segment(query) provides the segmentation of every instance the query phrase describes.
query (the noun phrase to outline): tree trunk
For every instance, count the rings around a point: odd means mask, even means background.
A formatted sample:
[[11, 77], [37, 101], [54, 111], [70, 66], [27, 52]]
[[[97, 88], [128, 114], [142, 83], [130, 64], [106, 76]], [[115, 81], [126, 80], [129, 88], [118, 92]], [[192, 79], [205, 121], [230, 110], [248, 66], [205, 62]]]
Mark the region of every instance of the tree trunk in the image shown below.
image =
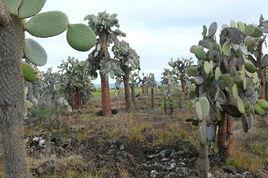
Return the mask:
[[200, 125], [200, 141], [200, 145], [199, 160], [200, 158], [199, 167], [199, 177], [202, 178], [207, 178], [208, 176], [209, 161], [208, 158], [208, 147], [206, 135], [206, 129], [207, 127], [206, 118], [204, 118]]
[[266, 99], [266, 73], [265, 68], [260, 68], [258, 72], [258, 73], [260, 80], [261, 89], [260, 98], [262, 99]]
[[2, 5], [3, 1], [0, 1], [0, 24], [0, 56], [0, 121], [2, 137], [3, 154], [5, 174], [5, 178], [17, 178], [28, 177], [26, 172], [25, 165], [25, 146], [23, 140], [23, 126], [24, 98], [23, 94], [24, 90], [24, 80], [22, 76], [20, 67], [23, 56], [23, 48], [25, 39], [23, 26], [20, 20], [16, 16], [11, 16], [9, 23], [4, 24], [2, 20], [3, 9]]
[[134, 106], [134, 108], [136, 108], [136, 104], [135, 93], [135, 87], [132, 83], [131, 88], [131, 94], [132, 102]]
[[166, 94], [164, 94], [164, 107], [163, 105], [164, 109], [164, 114], [167, 114], [167, 109], [166, 98]]
[[77, 107], [76, 104], [77, 104], [76, 101], [76, 92], [73, 92], [72, 95], [72, 109], [75, 111]]
[[129, 73], [127, 72], [125, 72], [125, 75], [123, 77], [124, 84], [125, 94], [125, 104], [127, 112], [130, 112], [131, 106], [130, 92], [129, 77]]
[[104, 75], [100, 74], [101, 78], [101, 87], [102, 103], [102, 112], [103, 116], [107, 117], [111, 117], [112, 116], [110, 100], [109, 86], [109, 82], [107, 77]]
[[81, 111], [82, 105], [81, 92], [77, 90], [77, 99], [78, 105], [77, 103], [78, 109], [78, 111]]
[[232, 135], [231, 131], [232, 127], [232, 120], [231, 116], [228, 115], [224, 112], [222, 112], [221, 115], [221, 121], [219, 129], [218, 138], [218, 143], [219, 153], [222, 158], [224, 160], [232, 155], [232, 145], [233, 141], [231, 135]]
[[154, 88], [152, 86], [151, 91], [151, 106], [153, 109], [155, 105], [154, 102]]

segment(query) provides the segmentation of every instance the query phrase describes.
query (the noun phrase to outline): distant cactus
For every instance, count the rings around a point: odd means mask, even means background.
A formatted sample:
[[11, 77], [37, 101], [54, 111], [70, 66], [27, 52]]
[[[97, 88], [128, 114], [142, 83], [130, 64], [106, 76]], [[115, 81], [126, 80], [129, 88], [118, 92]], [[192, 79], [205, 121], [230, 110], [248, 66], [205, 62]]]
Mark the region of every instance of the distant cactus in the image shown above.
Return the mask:
[[[260, 115], [259, 109], [260, 101], [258, 98], [261, 91], [256, 64], [254, 60], [257, 53], [259, 56], [259, 48], [251, 47], [258, 45], [259, 40], [263, 41], [262, 36], [263, 32], [261, 28], [253, 25], [247, 25], [244, 23], [238, 22], [236, 27], [233, 23], [231, 27], [223, 27], [220, 36], [220, 43], [216, 42], [217, 23], [213, 22], [208, 29], [204, 26], [203, 31], [203, 38], [198, 44], [191, 47], [190, 51], [195, 55], [198, 60], [198, 65], [193, 65], [187, 69], [193, 83], [196, 87], [196, 92], [195, 107], [198, 118], [197, 122], [200, 122], [201, 139], [202, 157], [207, 160], [207, 142], [213, 142], [217, 141], [220, 154], [225, 158], [231, 154], [232, 138], [231, 139], [232, 132], [231, 131], [232, 121], [230, 116], [236, 117], [241, 119], [242, 125], [245, 133], [251, 128], [254, 118], [255, 113]], [[202, 163], [201, 177], [205, 176], [207, 170], [203, 167], [207, 164]], [[264, 104], [260, 107], [264, 109]]]
[[155, 87], [157, 86], [157, 82], [156, 82], [154, 74], [150, 73], [148, 76], [146, 83], [146, 84], [151, 90], [151, 108], [154, 108], [155, 107], [154, 96]]
[[[172, 70], [168, 69], [164, 69], [164, 71], [161, 78], [162, 79], [161, 83], [164, 91], [164, 112], [165, 114], [169, 113], [167, 112], [168, 108], [170, 112], [169, 111], [170, 116], [173, 112], [174, 107], [173, 102], [173, 101], [172, 97], [173, 93], [175, 87], [176, 89], [180, 86], [178, 86], [178, 82], [177, 77], [174, 76], [174, 72]], [[168, 104], [169, 106], [166, 105]]]
[[[21, 64], [23, 58], [25, 57], [25, 62], [40, 66], [46, 64], [47, 56], [44, 50], [38, 43], [31, 39], [25, 39], [25, 31], [37, 37], [49, 37], [57, 35], [67, 30], [68, 30], [67, 37], [68, 43], [74, 48], [81, 51], [88, 50], [95, 45], [96, 37], [92, 29], [86, 26], [74, 26], [70, 24], [67, 17], [64, 13], [57, 11], [39, 13], [47, 0], [30, 1], [32, 0], [0, 0], [0, 32], [1, 36], [0, 41], [0, 52], [1, 56], [0, 61], [0, 111], [0, 122], [3, 139], [2, 140], [4, 151], [3, 159], [4, 158], [5, 177], [28, 177], [25, 169], [24, 150], [24, 146], [22, 138], [22, 128], [24, 104], [23, 90], [24, 86], [21, 71], [21, 69], [26, 80], [32, 81], [36, 81], [36, 74], [32, 68], [32, 66], [25, 63]], [[83, 40], [74, 40], [73, 35], [77, 34], [82, 36]], [[27, 21], [24, 19], [30, 17], [32, 17]], [[80, 37], [75, 36], [79, 39]]]
[[125, 96], [126, 110], [129, 111], [130, 111], [131, 107], [130, 87], [129, 83], [130, 81], [130, 74], [131, 72], [136, 70], [140, 70], [140, 65], [139, 58], [140, 58], [136, 52], [136, 51], [131, 48], [128, 43], [123, 40], [114, 45], [112, 49], [113, 53], [114, 53], [115, 59], [117, 59], [121, 68], [123, 72], [122, 78], [123, 78], [125, 92]]
[[136, 71], [130, 74], [130, 82], [131, 94], [132, 102], [134, 106], [135, 109], [137, 107], [136, 96], [138, 95], [140, 95], [140, 93], [137, 93], [137, 95], [136, 94], [135, 90], [139, 83], [139, 74], [138, 72], [140, 71]]
[[180, 80], [182, 91], [187, 95], [189, 87], [189, 78], [186, 72], [187, 68], [188, 68], [192, 65], [193, 61], [192, 58], [186, 59], [182, 58], [182, 59], [178, 58], [177, 60], [170, 59], [172, 60], [168, 63], [172, 68], [173, 69], [172, 71], [177, 78], [179, 80]]
[[81, 110], [82, 104], [85, 104], [90, 100], [92, 92], [94, 89], [93, 85], [91, 82], [91, 77], [89, 74], [89, 70], [86, 66], [86, 65], [85, 61], [78, 61], [78, 60], [71, 57], [68, 57], [67, 61], [63, 61], [61, 65], [58, 67], [60, 70], [59, 84], [60, 90], [68, 100], [69, 101], [71, 101], [73, 110]]
[[[109, 117], [112, 116], [110, 100], [109, 85], [109, 74], [112, 78], [115, 74], [122, 75], [123, 73], [117, 61], [111, 58], [108, 49], [109, 45], [114, 44], [118, 44], [119, 42], [117, 38], [119, 36], [126, 36], [126, 34], [119, 30], [119, 21], [117, 18], [117, 14], [109, 14], [105, 11], [100, 13], [96, 16], [93, 14], [86, 16], [85, 18], [88, 22], [89, 27], [91, 27], [94, 31], [97, 36], [97, 42], [93, 51], [89, 54], [88, 59], [88, 66], [91, 71], [91, 75], [97, 77], [98, 73], [97, 72], [98, 70], [100, 75], [101, 81], [102, 105], [102, 114]], [[116, 27], [116, 29], [113, 28]]]

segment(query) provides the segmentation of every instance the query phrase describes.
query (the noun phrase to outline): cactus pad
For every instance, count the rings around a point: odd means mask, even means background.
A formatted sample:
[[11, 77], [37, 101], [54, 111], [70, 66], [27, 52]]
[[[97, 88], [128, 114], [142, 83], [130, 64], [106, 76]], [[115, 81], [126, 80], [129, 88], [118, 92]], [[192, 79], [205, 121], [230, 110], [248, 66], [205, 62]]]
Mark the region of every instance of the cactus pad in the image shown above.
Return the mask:
[[46, 52], [42, 46], [32, 39], [27, 39], [25, 40], [24, 53], [28, 61], [33, 64], [38, 66], [42, 66], [46, 64], [47, 60], [47, 56]]
[[41, 13], [31, 18], [25, 25], [25, 29], [32, 35], [36, 37], [46, 38], [58, 35], [64, 32], [67, 28], [69, 24], [68, 19], [68, 17], [63, 12], [57, 11], [48, 11], [50, 12]]
[[45, 5], [46, 1], [47, 0], [23, 0], [23, 1], [19, 9], [19, 13], [18, 14], [19, 18], [22, 18], [20, 19], [31, 17], [35, 15], [40, 12], [44, 5]]
[[33, 67], [26, 63], [22, 63], [21, 66], [22, 73], [25, 80], [29, 82], [34, 82], [38, 80], [37, 73]]
[[91, 49], [96, 43], [96, 36], [93, 30], [87, 26], [83, 24], [72, 24], [68, 26], [67, 35], [67, 40], [70, 46], [75, 49], [79, 51], [87, 51]]
[[9, 12], [12, 14], [18, 15], [18, 7], [19, 9], [21, 2], [22, 4], [22, 0], [4, 0], [4, 3]]

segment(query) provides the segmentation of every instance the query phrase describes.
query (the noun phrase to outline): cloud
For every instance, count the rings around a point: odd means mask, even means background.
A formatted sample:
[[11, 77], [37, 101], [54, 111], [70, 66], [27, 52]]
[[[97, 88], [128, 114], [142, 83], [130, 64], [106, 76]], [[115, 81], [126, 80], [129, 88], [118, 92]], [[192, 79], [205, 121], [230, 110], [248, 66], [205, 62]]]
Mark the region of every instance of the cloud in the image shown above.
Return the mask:
[[[215, 1], [211, 0], [156, 0], [152, 1], [138, 0], [84, 0], [69, 1], [63, 0], [48, 0], [46, 5], [43, 11], [54, 10], [61, 10], [67, 14], [71, 23], [87, 23], [82, 19], [89, 14], [96, 14], [101, 11], [105, 10], [109, 13], [117, 13], [121, 24], [121, 30], [127, 33], [126, 41], [135, 49], [141, 57], [142, 70], [147, 73], [151, 72], [156, 73], [156, 77], [159, 81], [163, 68], [167, 67], [167, 63], [171, 57], [175, 58], [180, 57], [191, 57], [189, 50], [192, 44], [197, 44], [201, 37], [202, 27], [203, 24], [208, 25], [215, 20], [220, 26], [224, 23], [228, 24], [230, 20], [241, 21], [248, 23], [257, 22], [261, 13], [263, 13], [264, 17], [268, 17], [268, 9], [266, 8], [267, 0], [258, 0], [258, 2], [250, 0], [219, 0]], [[47, 51], [49, 57], [47, 66], [42, 68], [44, 70], [52, 65], [54, 69], [65, 59], [69, 56], [73, 56], [81, 60], [87, 59], [88, 52], [84, 53], [78, 52], [69, 47], [65, 38], [65, 33], [59, 36], [47, 39], [37, 39], [44, 47]]]

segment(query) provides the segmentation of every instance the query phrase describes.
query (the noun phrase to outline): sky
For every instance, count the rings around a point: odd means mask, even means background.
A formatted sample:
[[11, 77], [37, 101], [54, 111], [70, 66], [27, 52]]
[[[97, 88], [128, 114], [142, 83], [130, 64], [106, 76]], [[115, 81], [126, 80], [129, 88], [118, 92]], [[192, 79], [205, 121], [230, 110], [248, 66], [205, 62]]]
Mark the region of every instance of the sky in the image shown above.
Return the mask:
[[[257, 24], [261, 13], [268, 20], [268, 0], [174, 0], [82, 0], [48, 0], [42, 11], [60, 10], [67, 14], [71, 23], [88, 23], [84, 21], [84, 17], [90, 14], [96, 14], [105, 10], [108, 14], [117, 13], [120, 25], [120, 29], [128, 35], [124, 40], [128, 42], [132, 48], [136, 50], [140, 57], [142, 73], [154, 73], [159, 82], [163, 68], [168, 68], [168, 63], [171, 58], [185, 57], [183, 58], [194, 57], [188, 50], [192, 45], [197, 44], [202, 37], [202, 25], [210, 25], [213, 21], [217, 22], [219, 27], [223, 24], [229, 24], [231, 20]], [[46, 39], [34, 38], [46, 49], [48, 56], [48, 63], [39, 69], [44, 70], [51, 66], [55, 72], [62, 60], [66, 60], [70, 56], [83, 60], [87, 59], [89, 52], [77, 52], [68, 45], [65, 33], [55, 37]], [[98, 84], [100, 80], [96, 80], [92, 82]]]

